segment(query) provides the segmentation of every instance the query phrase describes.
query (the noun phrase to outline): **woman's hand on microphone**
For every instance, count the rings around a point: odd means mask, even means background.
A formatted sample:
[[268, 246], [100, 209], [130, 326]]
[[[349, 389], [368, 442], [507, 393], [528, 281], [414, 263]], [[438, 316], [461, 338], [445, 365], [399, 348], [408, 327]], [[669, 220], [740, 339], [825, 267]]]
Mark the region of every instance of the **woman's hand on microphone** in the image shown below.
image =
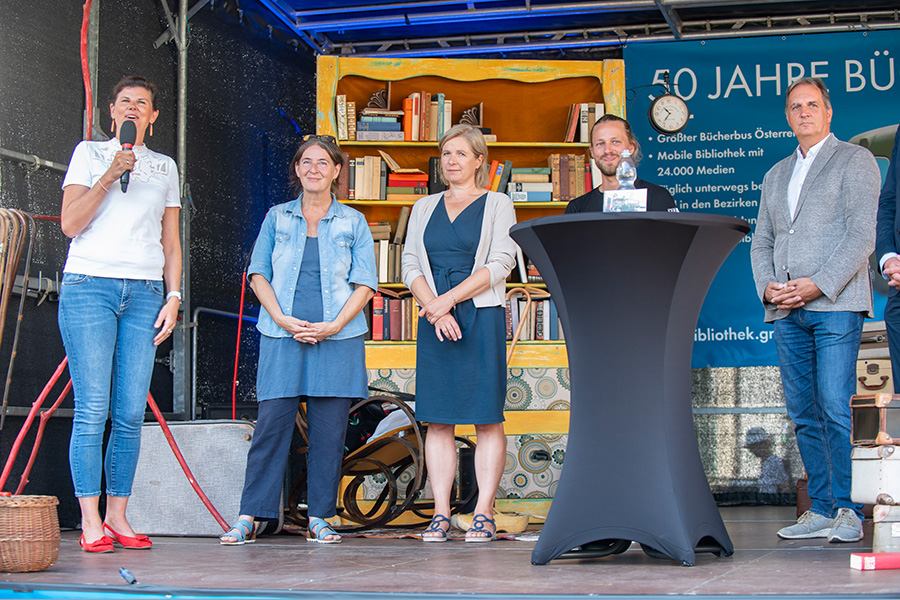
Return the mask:
[[106, 173], [112, 177], [114, 181], [119, 179], [124, 172], [133, 170], [135, 165], [136, 158], [132, 150], [122, 149], [124, 150], [117, 151], [111, 164]]

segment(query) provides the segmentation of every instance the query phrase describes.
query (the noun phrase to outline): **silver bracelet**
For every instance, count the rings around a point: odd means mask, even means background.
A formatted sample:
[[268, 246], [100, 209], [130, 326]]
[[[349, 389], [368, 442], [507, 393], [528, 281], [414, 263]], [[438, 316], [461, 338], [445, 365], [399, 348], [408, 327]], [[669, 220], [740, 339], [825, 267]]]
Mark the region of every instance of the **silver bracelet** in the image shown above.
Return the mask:
[[98, 182], [97, 182], [101, 187], [102, 188], [107, 192], [109, 192], [109, 188], [107, 188], [103, 185], [101, 180], [98, 179]]
[[454, 294], [452, 289], [450, 289], [449, 292], [453, 301], [454, 305], [458, 302], [457, 301]]

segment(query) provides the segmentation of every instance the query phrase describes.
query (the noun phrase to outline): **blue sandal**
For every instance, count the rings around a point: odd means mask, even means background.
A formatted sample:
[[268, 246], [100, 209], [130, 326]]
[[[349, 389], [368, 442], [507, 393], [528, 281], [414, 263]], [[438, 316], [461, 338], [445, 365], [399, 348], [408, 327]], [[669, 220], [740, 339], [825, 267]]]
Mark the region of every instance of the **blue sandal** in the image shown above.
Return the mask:
[[[446, 516], [439, 514], [435, 514], [432, 519], [430, 524], [427, 529], [422, 532], [421, 536], [422, 542], [445, 542], [448, 540], [448, 536], [451, 525], [451, 521]], [[444, 530], [440, 525], [444, 522], [448, 522], [448, 529]], [[438, 535], [429, 536], [423, 535], [427, 533], [435, 533]]]
[[[465, 541], [477, 543], [492, 542], [496, 537], [496, 525], [494, 519], [490, 518], [483, 514], [478, 514], [474, 516], [473, 521], [466, 534]], [[490, 530], [485, 527], [489, 524], [493, 528]], [[474, 532], [480, 535], [469, 535]], [[489, 533], [489, 535], [481, 535], [481, 533]]]
[[[342, 536], [334, 530], [328, 522], [321, 518], [310, 518], [308, 529], [307, 541], [315, 542], [323, 544], [336, 544], [342, 542]], [[337, 539], [327, 539], [328, 536], [337, 536]]]
[[[229, 531], [219, 536], [220, 544], [225, 545], [242, 545], [255, 542], [258, 526], [258, 522], [251, 522], [245, 519], [239, 519], [232, 527]], [[234, 538], [234, 541], [225, 541], [224, 537], [229, 537]]]

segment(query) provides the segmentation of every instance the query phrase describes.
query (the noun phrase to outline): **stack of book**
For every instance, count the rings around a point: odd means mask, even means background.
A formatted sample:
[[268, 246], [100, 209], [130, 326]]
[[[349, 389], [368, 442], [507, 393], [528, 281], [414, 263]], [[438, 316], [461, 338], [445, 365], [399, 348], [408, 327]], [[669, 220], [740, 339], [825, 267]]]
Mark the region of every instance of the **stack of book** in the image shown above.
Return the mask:
[[368, 107], [361, 110], [359, 118], [355, 123], [357, 141], [403, 141], [405, 137], [401, 121], [404, 117], [404, 111], [373, 108]]
[[548, 202], [553, 200], [553, 185], [551, 179], [551, 169], [547, 167], [535, 167], [533, 168], [513, 168], [511, 172], [510, 181], [507, 187], [507, 193], [514, 202]]
[[583, 142], [590, 143], [590, 131], [597, 119], [604, 115], [604, 105], [601, 103], [578, 103], [570, 105], [569, 114], [566, 123], [566, 129], [564, 142]]
[[392, 243], [390, 239], [381, 239], [375, 241], [375, 253], [376, 271], [379, 283], [401, 283], [401, 259], [403, 248], [403, 244], [397, 243]]
[[[345, 94], [339, 94], [335, 96], [337, 135], [338, 141], [437, 141], [453, 124], [453, 102], [442, 93], [433, 94], [423, 90], [411, 94], [402, 100], [402, 107], [399, 111], [382, 108], [365, 107], [357, 111], [356, 102], [348, 101]], [[495, 142], [497, 137], [491, 134], [490, 129], [478, 126], [485, 135], [486, 141]]]
[[388, 184], [385, 199], [389, 201], [414, 201], [428, 194], [428, 178], [427, 174], [392, 173], [388, 175]]
[[520, 322], [524, 320], [524, 324], [519, 337], [519, 341], [535, 341], [564, 340], [564, 335], [560, 323], [556, 306], [552, 298], [533, 299], [530, 308], [526, 310], [527, 301], [522, 296], [513, 296], [506, 304], [506, 328], [507, 340], [511, 340]]
[[346, 95], [341, 94], [335, 96], [337, 128], [337, 137], [338, 141], [355, 140], [357, 128], [356, 123], [356, 102], [347, 102]]
[[420, 91], [411, 94], [403, 100], [403, 124], [404, 140], [409, 141], [437, 141], [452, 125], [452, 101], [446, 98], [443, 93], [432, 94], [425, 91]]
[[376, 271], [379, 283], [401, 283], [401, 258], [406, 229], [410, 213], [410, 206], [402, 206], [400, 212], [397, 223], [393, 229], [394, 233], [391, 238], [391, 224], [387, 222], [370, 222], [369, 226], [375, 242], [375, 253]]
[[551, 174], [552, 192], [553, 199], [567, 202], [584, 194], [593, 188], [591, 167], [588, 161], [584, 156], [572, 154], [551, 154], [548, 159]]
[[381, 240], [390, 240], [392, 228], [390, 222], [369, 222], [368, 225], [373, 239], [376, 243]]
[[489, 184], [488, 188], [492, 191], [504, 191], [510, 178], [512, 167], [512, 161], [507, 161], [501, 162], [497, 160], [493, 160], [489, 168]]
[[[348, 181], [347, 198], [357, 200], [386, 200], [386, 190], [388, 181], [387, 166], [380, 156], [365, 156], [356, 158], [350, 158], [348, 162]], [[339, 189], [341, 184], [339, 180]]]
[[366, 317], [370, 324], [370, 334], [366, 338], [377, 341], [414, 341], [417, 335], [418, 313], [418, 308], [409, 290], [395, 290], [379, 288], [366, 310]]

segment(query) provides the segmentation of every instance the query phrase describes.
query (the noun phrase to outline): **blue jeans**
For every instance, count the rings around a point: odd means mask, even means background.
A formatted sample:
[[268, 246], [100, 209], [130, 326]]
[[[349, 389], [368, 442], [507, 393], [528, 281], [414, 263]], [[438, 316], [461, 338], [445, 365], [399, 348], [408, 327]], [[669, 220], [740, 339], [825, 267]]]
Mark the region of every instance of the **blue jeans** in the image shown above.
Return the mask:
[[856, 389], [855, 370], [864, 316], [860, 313], [842, 311], [834, 312], [815, 312], [796, 308], [786, 317], [775, 322], [775, 338], [788, 414], [794, 422], [798, 445], [806, 472], [813, 512], [830, 518], [841, 508], [852, 508], [862, 519], [861, 505], [851, 502], [851, 415], [849, 401]]
[[[158, 330], [153, 326], [164, 303], [162, 281], [105, 278], [65, 273], [60, 290], [59, 325], [68, 360], [68, 367], [75, 395], [75, 413], [69, 451], [70, 465], [76, 497], [100, 496], [101, 468], [105, 466], [107, 496], [130, 496], [140, 448], [140, 436], [156, 351], [152, 340]], [[108, 414], [112, 423], [104, 461], [102, 455], [103, 435]]]
[[306, 402], [309, 448], [307, 452], [307, 495], [308, 515], [323, 518], [333, 517], [336, 513], [337, 497], [349, 412], [353, 400], [347, 398], [302, 396], [296, 397], [267, 399], [259, 402], [258, 416], [247, 460], [245, 479], [239, 514], [274, 520], [278, 517], [280, 495], [288, 462], [291, 439], [300, 400]]

